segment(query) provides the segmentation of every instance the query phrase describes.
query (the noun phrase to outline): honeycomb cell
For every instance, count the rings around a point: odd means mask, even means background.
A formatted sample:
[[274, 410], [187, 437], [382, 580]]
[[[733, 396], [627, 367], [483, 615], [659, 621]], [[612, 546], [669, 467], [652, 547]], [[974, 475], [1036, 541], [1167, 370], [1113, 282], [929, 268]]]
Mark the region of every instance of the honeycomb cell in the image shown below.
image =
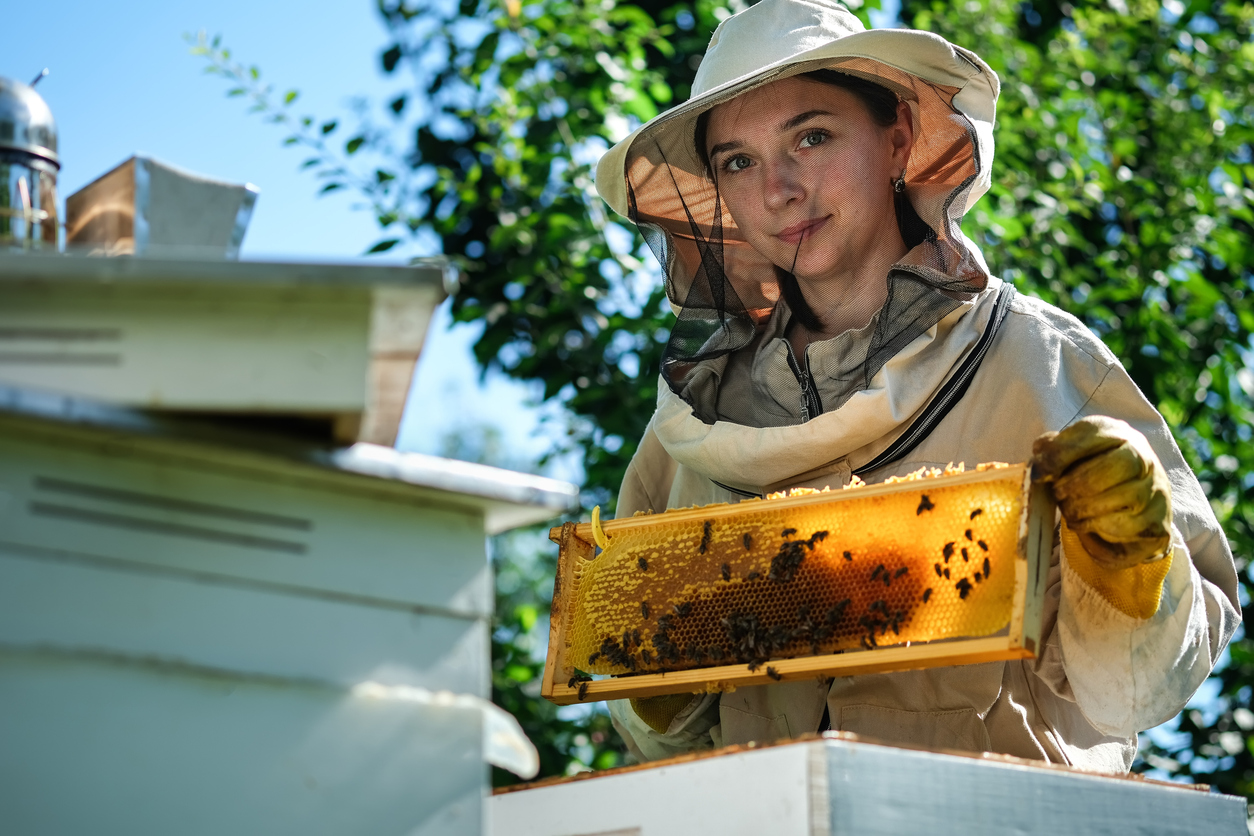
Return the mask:
[[604, 552], [575, 566], [567, 633], [568, 659], [575, 668], [600, 675], [658, 672], [737, 663], [758, 667], [768, 660], [951, 638], [988, 636], [1007, 626], [1011, 618], [1023, 483], [1020, 470], [1002, 479], [954, 484], [947, 477], [903, 483], [898, 492], [866, 496], [837, 492], [832, 500], [796, 505], [764, 501], [743, 503], [704, 520], [689, 514], [669, 525], [665, 514], [639, 518], [638, 525], [616, 528]]

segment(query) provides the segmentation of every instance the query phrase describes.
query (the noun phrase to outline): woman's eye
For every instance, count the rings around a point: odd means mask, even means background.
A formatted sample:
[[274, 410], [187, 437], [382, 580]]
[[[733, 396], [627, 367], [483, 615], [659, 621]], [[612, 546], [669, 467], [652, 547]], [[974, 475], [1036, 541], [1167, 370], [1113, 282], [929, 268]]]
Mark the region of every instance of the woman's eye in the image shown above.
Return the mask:
[[813, 147], [821, 144], [827, 140], [827, 132], [815, 130], [807, 133], [803, 138], [801, 143], [803, 147]]
[[743, 155], [735, 155], [726, 160], [723, 167], [727, 171], [733, 172], [742, 170], [751, 164], [749, 158]]

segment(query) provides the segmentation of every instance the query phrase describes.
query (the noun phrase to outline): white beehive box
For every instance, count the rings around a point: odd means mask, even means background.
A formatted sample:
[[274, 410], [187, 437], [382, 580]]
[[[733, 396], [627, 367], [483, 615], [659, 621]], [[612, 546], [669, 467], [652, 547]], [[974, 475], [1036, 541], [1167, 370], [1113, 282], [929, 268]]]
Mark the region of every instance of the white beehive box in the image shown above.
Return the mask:
[[0, 383], [55, 391], [139, 408], [178, 412], [299, 418], [323, 424], [338, 441], [392, 444], [431, 314], [445, 296], [446, 265], [391, 267], [81, 257], [0, 253]]
[[756, 749], [738, 748], [568, 779], [497, 794], [490, 803], [491, 836], [688, 836], [699, 833], [787, 836], [899, 836], [906, 833], [933, 836], [1101, 834], [1200, 834], [1234, 836], [1246, 833], [1246, 799], [1209, 793], [1199, 788], [1098, 775], [1001, 756], [965, 756], [862, 742], [850, 734], [830, 733], [824, 737]]
[[487, 779], [480, 712], [414, 700], [419, 688], [489, 697], [492, 587], [484, 534], [549, 518], [570, 508], [576, 491], [567, 483], [366, 445], [333, 452], [304, 448], [276, 438], [232, 434], [212, 426], [0, 386], [0, 788], [0, 833], [480, 833]]

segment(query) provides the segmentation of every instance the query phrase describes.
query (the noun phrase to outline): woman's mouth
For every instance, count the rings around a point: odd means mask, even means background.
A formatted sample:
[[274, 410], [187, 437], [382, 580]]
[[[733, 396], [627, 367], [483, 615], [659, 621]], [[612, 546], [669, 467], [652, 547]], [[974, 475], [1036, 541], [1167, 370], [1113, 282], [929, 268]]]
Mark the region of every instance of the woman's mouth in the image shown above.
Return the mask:
[[807, 238], [813, 237], [814, 233], [826, 223], [830, 216], [818, 217], [788, 227], [777, 233], [776, 237], [785, 243], [792, 245], [797, 245]]

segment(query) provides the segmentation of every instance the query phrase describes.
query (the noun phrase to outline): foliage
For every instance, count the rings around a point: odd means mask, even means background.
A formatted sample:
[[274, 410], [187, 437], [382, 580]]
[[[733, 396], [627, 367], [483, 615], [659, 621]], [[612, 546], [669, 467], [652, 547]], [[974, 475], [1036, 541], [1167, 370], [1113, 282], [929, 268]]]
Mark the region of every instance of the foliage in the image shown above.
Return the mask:
[[[613, 732], [603, 704], [560, 708], [539, 697], [539, 686], [543, 665], [556, 555], [547, 538], [548, 526], [515, 530], [492, 538], [489, 551], [494, 575], [495, 615], [491, 645], [493, 702], [513, 714], [539, 751], [542, 776], [563, 775], [582, 770], [608, 768], [619, 764], [625, 752], [621, 739]], [[499, 428], [489, 425], [469, 425], [442, 439], [440, 454], [447, 457], [522, 471], [530, 470], [530, 463], [518, 460], [503, 445]], [[501, 787], [518, 781], [517, 776], [493, 767], [493, 784]]]
[[[332, 187], [350, 186], [368, 198], [387, 236], [374, 249], [383, 252], [408, 235], [429, 236], [462, 265], [465, 285], [453, 302], [456, 318], [484, 326], [475, 352], [482, 365], [544, 384], [544, 398], [563, 401], [573, 417], [569, 443], [587, 454], [586, 502], [608, 502], [653, 407], [659, 358], [671, 316], [639, 239], [607, 214], [591, 190], [592, 164], [599, 152], [656, 111], [686, 97], [698, 56], [723, 9], [714, 1], [465, 0], [457, 6], [380, 0], [393, 42], [381, 55], [385, 71], [413, 70], [415, 89], [389, 102], [390, 126], [361, 125], [339, 150], [330, 144], [339, 123], [294, 119], [291, 96], [278, 97], [216, 44], [201, 44], [212, 65], [233, 78], [264, 112], [293, 129], [289, 142], [314, 149], [308, 165]], [[993, 188], [963, 223], [996, 272], [1082, 318], [1119, 355], [1142, 390], [1166, 417], [1209, 495], [1238, 556], [1245, 601], [1254, 536], [1254, 447], [1250, 444], [1254, 381], [1250, 366], [1254, 308], [1249, 304], [1254, 166], [1250, 143], [1254, 101], [1254, 10], [1228, 0], [1126, 0], [1050, 2], [903, 0], [901, 20], [973, 49], [1003, 78]], [[538, 664], [529, 636], [548, 589], [533, 573], [552, 570], [540, 556], [497, 563], [502, 605], [495, 646], [495, 699], [520, 715], [538, 743], [553, 746], [545, 772], [562, 772], [575, 762], [608, 764], [603, 715], [564, 719], [529, 692]], [[1222, 696], [1211, 711], [1184, 712], [1177, 734], [1146, 747], [1146, 762], [1161, 771], [1249, 795], [1254, 791], [1254, 711], [1250, 710], [1254, 644], [1239, 634], [1228, 665], [1215, 675]], [[390, 150], [386, 139], [399, 129], [412, 133], [413, 144], [403, 155]], [[374, 169], [356, 162], [371, 150], [386, 163]]]
[[[994, 271], [1080, 317], [1117, 353], [1140, 388], [1165, 416], [1229, 537], [1241, 571], [1243, 601], [1248, 601], [1248, 558], [1254, 554], [1254, 448], [1250, 443], [1254, 401], [1254, 376], [1250, 369], [1254, 312], [1250, 267], [1254, 262], [1254, 164], [1250, 149], [1254, 134], [1254, 6], [1225, 0], [1112, 0], [1105, 2], [953, 4], [907, 0], [901, 15], [914, 26], [936, 32], [984, 56], [1003, 81], [996, 132], [997, 154], [993, 188], [969, 217], [964, 230], [981, 244]], [[1168, 774], [1212, 783], [1227, 792], [1254, 795], [1254, 716], [1250, 710], [1254, 643], [1241, 635], [1231, 649], [1232, 662], [1216, 674], [1222, 699], [1210, 709], [1185, 712], [1178, 733], [1144, 749], [1146, 763]]]

